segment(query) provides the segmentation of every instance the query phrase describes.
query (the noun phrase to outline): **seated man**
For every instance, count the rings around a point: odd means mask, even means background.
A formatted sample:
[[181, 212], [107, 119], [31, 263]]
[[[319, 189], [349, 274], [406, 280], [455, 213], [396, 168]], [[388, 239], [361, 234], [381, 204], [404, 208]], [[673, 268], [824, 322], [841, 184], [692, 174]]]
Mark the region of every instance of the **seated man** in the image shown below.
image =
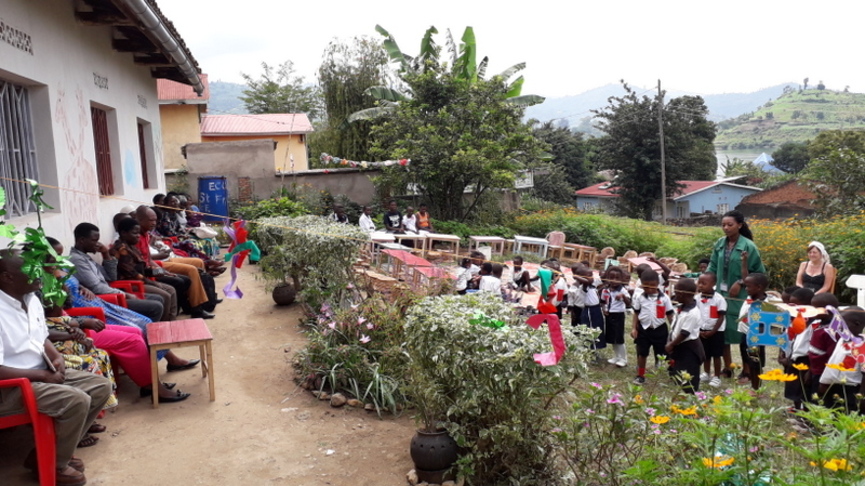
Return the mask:
[[[22, 270], [23, 260], [16, 251], [4, 250], [0, 253], [0, 343], [0, 379], [26, 378], [30, 381], [40, 412], [55, 418], [57, 485], [85, 485], [84, 462], [73, 456], [77, 444], [84, 436], [111, 395], [111, 384], [108, 379], [86, 372], [66, 369], [63, 358], [47, 338], [48, 330], [42, 304], [35, 292], [41, 288], [41, 281], [28, 282], [29, 278]], [[20, 388], [0, 389], [0, 415], [19, 413], [24, 411]], [[35, 456], [32, 452], [25, 465], [35, 467]]]
[[[108, 248], [100, 242], [100, 232], [98, 227], [87, 222], [78, 224], [74, 230], [75, 244], [70, 251], [69, 259], [76, 267], [76, 277], [81, 285], [95, 294], [116, 294], [124, 292], [110, 286], [108, 282], [117, 280], [117, 259], [111, 256]], [[171, 320], [174, 316], [170, 308], [166, 312], [164, 299], [157, 293], [147, 292], [144, 299], [139, 299], [133, 294], [126, 294], [128, 308], [147, 317], [152, 321]], [[88, 254], [99, 252], [102, 256], [102, 266], [98, 265]]]

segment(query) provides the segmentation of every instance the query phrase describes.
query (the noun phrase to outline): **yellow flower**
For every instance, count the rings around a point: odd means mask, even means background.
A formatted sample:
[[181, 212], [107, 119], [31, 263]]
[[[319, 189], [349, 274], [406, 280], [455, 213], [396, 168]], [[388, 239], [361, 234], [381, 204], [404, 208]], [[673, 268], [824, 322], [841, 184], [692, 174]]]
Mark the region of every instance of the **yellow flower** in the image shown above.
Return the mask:
[[644, 404], [644, 400], [642, 398], [640, 394], [634, 396], [633, 401], [638, 404]]
[[719, 405], [723, 402], [723, 396], [719, 395], [716, 395], [713, 399], [714, 404]]
[[844, 372], [852, 372], [856, 371], [856, 370], [852, 368], [847, 368], [842, 365], [842, 364], [827, 364], [826, 367], [829, 368]]
[[718, 456], [720, 457], [708, 458], [702, 458], [703, 465], [707, 467], [720, 468], [732, 465], [736, 459], [734, 457], [724, 456]]
[[666, 416], [662, 416], [658, 415], [660, 416], [654, 416], [649, 419], [652, 423], [657, 424], [664, 424], [670, 421], [670, 417]]
[[809, 369], [809, 366], [803, 363], [797, 363], [792, 365], [793, 367], [794, 368], [801, 371], [805, 371]]
[[787, 374], [783, 373], [780, 369], [774, 369], [765, 373], [757, 376], [762, 380], [767, 381], [780, 381], [785, 382], [797, 380], [799, 378], [793, 374]]
[[[824, 461], [822, 464], [824, 468], [837, 472], [838, 470], [849, 471], [853, 469], [852, 465], [850, 465], [846, 459], [833, 458], [828, 461]], [[817, 463], [811, 461], [810, 465], [817, 468]]]

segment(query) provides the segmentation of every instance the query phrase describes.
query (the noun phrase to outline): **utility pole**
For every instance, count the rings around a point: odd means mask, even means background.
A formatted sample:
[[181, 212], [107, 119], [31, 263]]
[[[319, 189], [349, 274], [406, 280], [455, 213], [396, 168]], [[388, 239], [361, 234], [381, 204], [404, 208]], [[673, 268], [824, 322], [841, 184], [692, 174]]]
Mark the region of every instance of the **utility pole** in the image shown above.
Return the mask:
[[660, 146], [661, 168], [661, 187], [662, 195], [661, 199], [662, 213], [662, 224], [666, 225], [667, 220], [666, 189], [665, 151], [665, 146], [663, 126], [663, 112], [664, 104], [663, 93], [661, 89], [661, 81], [659, 78], [658, 83], [658, 112], [659, 134]]

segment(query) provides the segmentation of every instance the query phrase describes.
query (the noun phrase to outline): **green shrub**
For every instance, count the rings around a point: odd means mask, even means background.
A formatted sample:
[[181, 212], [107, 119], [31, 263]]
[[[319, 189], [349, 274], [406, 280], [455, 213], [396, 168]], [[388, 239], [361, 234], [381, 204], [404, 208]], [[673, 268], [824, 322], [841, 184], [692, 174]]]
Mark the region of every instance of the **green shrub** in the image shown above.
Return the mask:
[[[582, 327], [565, 334], [568, 349], [559, 365], [544, 367], [534, 362], [532, 354], [550, 351], [551, 347], [546, 329], [532, 330], [516, 317], [512, 308], [499, 297], [488, 293], [425, 298], [410, 309], [405, 324], [405, 349], [409, 356], [412, 394], [429, 427], [439, 421], [443, 423], [462, 449], [458, 472], [474, 485], [516, 484], [527, 485], [557, 483], [557, 471], [549, 456], [554, 409], [550, 406], [586, 368], [588, 344], [595, 333]], [[507, 324], [498, 329], [468, 322], [479, 314]]]
[[235, 208], [233, 216], [237, 218], [249, 221], [267, 217], [285, 216], [292, 217], [309, 214], [309, 209], [302, 203], [291, 199], [287, 197], [281, 197], [276, 199], [268, 199], [255, 202]]

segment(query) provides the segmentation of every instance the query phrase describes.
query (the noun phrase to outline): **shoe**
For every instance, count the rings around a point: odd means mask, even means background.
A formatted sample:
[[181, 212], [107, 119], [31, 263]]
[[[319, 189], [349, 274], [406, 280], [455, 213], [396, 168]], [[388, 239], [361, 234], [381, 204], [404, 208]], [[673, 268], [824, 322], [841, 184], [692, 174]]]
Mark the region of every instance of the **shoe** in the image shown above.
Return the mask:
[[608, 360], [607, 361], [609, 364], [616, 365], [618, 362], [617, 358], [614, 357]]
[[191, 318], [212, 319], [216, 316], [215, 315], [204, 310], [195, 310], [197, 311], [192, 311], [190, 314]]
[[[151, 387], [141, 387], [140, 390], [140, 397], [143, 398], [152, 396], [153, 391]], [[166, 389], [171, 390], [176, 386], [176, 383], [162, 382], [163, 385]]]
[[633, 383], [637, 385], [640, 385], [645, 384], [646, 380], [645, 377], [641, 376], [637, 376], [634, 380]]
[[619, 368], [623, 368], [628, 366], [627, 362], [628, 361], [619, 359], [613, 364]]
[[[25, 468], [34, 472], [38, 472], [38, 463], [36, 450], [32, 449], [25, 460], [23, 464]], [[79, 458], [73, 457], [68, 461], [68, 466], [74, 469], [79, 472], [83, 473], [85, 471], [85, 467], [84, 462]]]
[[700, 378], [700, 382], [708, 382], [710, 379], [710, 375], [706, 372], [702, 372], [699, 377]]
[[188, 363], [184, 365], [175, 365], [167, 364], [167, 370], [169, 372], [178, 371], [190, 369], [196, 367], [200, 363], [200, 359], [192, 359], [187, 361]]
[[168, 397], [164, 397], [160, 396], [158, 399], [158, 403], [173, 403], [182, 401], [190, 397], [192, 395], [189, 393], [185, 393], [178, 390], [175, 396]]
[[720, 377], [716, 376], [713, 376], [709, 382], [709, 386], [716, 387], [716, 388], [721, 386], [721, 381]]
[[216, 299], [214, 303], [218, 305], [219, 304], [220, 304], [225, 300], [222, 298]]
[[63, 469], [58, 469], [56, 472], [55, 484], [59, 486], [84, 486], [87, 482], [85, 475], [81, 472], [76, 470], [73, 467], [74, 474], [66, 474], [63, 472], [65, 468]]
[[72, 457], [69, 462], [68, 465], [79, 472], [83, 473], [85, 471], [85, 467], [84, 463], [80, 458]]
[[166, 382], [164, 382], [162, 383], [165, 388], [171, 390], [175, 388], [176, 384], [177, 383]]

